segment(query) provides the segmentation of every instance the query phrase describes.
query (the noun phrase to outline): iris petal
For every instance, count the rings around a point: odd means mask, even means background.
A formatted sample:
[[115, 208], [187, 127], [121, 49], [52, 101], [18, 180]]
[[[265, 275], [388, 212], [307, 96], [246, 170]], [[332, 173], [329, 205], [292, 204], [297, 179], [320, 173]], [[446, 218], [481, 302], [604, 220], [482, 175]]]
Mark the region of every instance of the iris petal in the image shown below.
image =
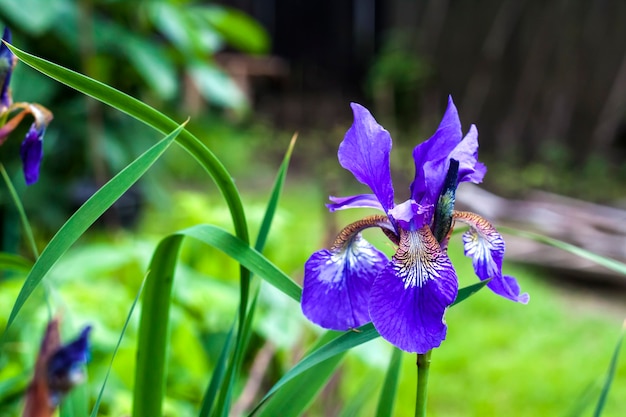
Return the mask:
[[440, 345], [445, 338], [447, 329], [444, 317], [447, 308], [457, 296], [458, 286], [456, 274], [449, 258], [442, 250], [428, 227], [415, 231], [402, 231], [399, 247], [392, 260], [378, 276], [374, 282], [370, 296], [370, 314], [374, 325], [382, 337], [397, 347], [408, 352], [424, 353]]
[[30, 185], [38, 181], [41, 161], [43, 157], [43, 139], [44, 129], [37, 129], [35, 123], [33, 123], [27, 133], [21, 145], [20, 152], [23, 165], [23, 170], [26, 184]]
[[414, 147], [413, 156], [416, 170], [414, 179], [410, 187], [412, 199], [423, 204], [435, 203], [441, 189], [443, 180], [447, 173], [450, 154], [463, 138], [458, 112], [451, 97], [449, 97], [447, 109], [435, 134], [426, 141]]
[[465, 212], [455, 212], [454, 218], [469, 225], [470, 229], [463, 234], [465, 255], [471, 257], [475, 272], [481, 280], [491, 279], [487, 285], [495, 293], [508, 299], [525, 304], [530, 300], [527, 293], [520, 294], [520, 288], [514, 277], [502, 275], [502, 266], [505, 249], [505, 241], [492, 224], [483, 218], [473, 213]]
[[326, 204], [327, 208], [332, 212], [345, 209], [354, 208], [373, 208], [385, 211], [377, 197], [373, 194], [362, 194], [348, 197], [338, 197], [330, 196], [329, 198], [332, 202], [332, 204]]
[[324, 249], [313, 254], [305, 264], [305, 270], [301, 305], [303, 313], [308, 319], [324, 328], [343, 331], [358, 327], [370, 321], [368, 309], [368, 301], [371, 287], [374, 279], [382, 268], [389, 262], [385, 254], [381, 252], [366, 241], [359, 235], [355, 235], [345, 248]]
[[478, 132], [475, 125], [471, 125], [468, 133], [458, 145], [454, 149], [450, 154], [450, 158], [459, 161], [458, 183], [468, 182], [481, 183], [487, 170], [486, 166], [482, 163], [478, 161]]
[[393, 207], [393, 199], [394, 195], [391, 177], [389, 159], [392, 143], [389, 133], [380, 125], [376, 121], [367, 109], [356, 103], [351, 104], [354, 116], [354, 121], [351, 127], [347, 132], [338, 150], [338, 157], [341, 165], [352, 173], [359, 182], [369, 186], [386, 212]]
[[[10, 81], [16, 58], [10, 50], [4, 43], [0, 43], [0, 113], [5, 111], [12, 105], [12, 100], [9, 88]], [[5, 27], [2, 40], [6, 41], [7, 43], [11, 43], [11, 33], [8, 27]]]

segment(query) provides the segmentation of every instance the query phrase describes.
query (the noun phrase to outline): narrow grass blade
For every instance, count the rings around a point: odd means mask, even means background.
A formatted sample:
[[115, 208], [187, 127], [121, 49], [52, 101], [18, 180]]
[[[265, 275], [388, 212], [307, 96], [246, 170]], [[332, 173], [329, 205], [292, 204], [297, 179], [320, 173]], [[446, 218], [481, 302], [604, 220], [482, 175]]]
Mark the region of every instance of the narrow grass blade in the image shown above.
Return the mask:
[[[11, 45], [7, 45], [13, 53], [23, 62], [40, 72], [82, 93], [92, 97], [132, 117], [165, 134], [170, 132], [177, 128], [178, 124], [155, 109], [140, 101], [105, 84], [23, 51]], [[237, 236], [246, 242], [249, 240], [245, 214], [239, 193], [231, 176], [216, 156], [199, 140], [187, 130], [183, 130], [176, 141], [191, 154], [210, 175], [223, 195], [229, 207]]]
[[613, 381], [615, 377], [619, 355], [620, 353], [626, 327], [626, 320], [621, 334], [619, 338], [614, 351], [612, 357], [607, 374], [606, 379], [601, 392], [596, 408], [594, 412], [594, 417], [600, 417], [606, 403], [606, 400]]
[[365, 377], [362, 381], [363, 381], [358, 388], [355, 395], [351, 398], [349, 403], [344, 407], [338, 417], [358, 417], [363, 415], [363, 408], [368, 404], [368, 400], [373, 396], [378, 385], [372, 382], [373, 379], [378, 378], [377, 372], [375, 375]]
[[393, 415], [393, 411], [401, 366], [402, 358], [403, 354], [401, 350], [393, 347], [393, 352], [382, 388], [376, 413], [376, 417], [385, 417]]
[[259, 252], [263, 252], [263, 251], [271, 226], [284, 184], [291, 157], [297, 138], [297, 134], [294, 134], [292, 138], [286, 153], [279, 169], [270, 197], [258, 235], [255, 247]]
[[[303, 372], [316, 366], [325, 360], [337, 355], [341, 354], [350, 349], [374, 339], [380, 336], [372, 324], [368, 323], [353, 331], [343, 333], [320, 348], [315, 350], [304, 358], [292, 368], [272, 387], [255, 408], [250, 415], [254, 414], [272, 395], [278, 391], [288, 382]], [[459, 294], [453, 305], [457, 304], [475, 293], [486, 285], [488, 281], [482, 281], [459, 290]]]
[[60, 258], [96, 220], [101, 215], [151, 167], [154, 163], [165, 151], [184, 127], [180, 125], [176, 130], [145, 152], [109, 181], [77, 210], [60, 229], [51, 240], [37, 260], [26, 279], [11, 311], [5, 331], [10, 327], [23, 305], [39, 283]]
[[[272, 417], [276, 416], [287, 417], [296, 417], [302, 415], [335, 371], [346, 352], [328, 358], [318, 364], [315, 368], [311, 368], [303, 372], [296, 376], [287, 383], [266, 402], [261, 410], [258, 414], [261, 417]], [[327, 343], [336, 337], [336, 333], [332, 332], [328, 332], [322, 335], [314, 347], [314, 349]]]
[[133, 405], [133, 417], [153, 417], [162, 415], [162, 404], [165, 393], [165, 361], [168, 342], [170, 301], [175, 269], [181, 244], [183, 239], [183, 235], [171, 235], [161, 241], [153, 254], [146, 280], [146, 285], [143, 299], [137, 347], [137, 360], [135, 372], [135, 381]]
[[[221, 410], [221, 415], [225, 416], [229, 414], [233, 387], [237, 380], [246, 350], [245, 347], [250, 336], [251, 326], [254, 316], [256, 303], [260, 286], [257, 286], [255, 294], [249, 308], [242, 319], [242, 321], [248, 324], [240, 328], [240, 334], [236, 341], [236, 345], [233, 351], [233, 356], [224, 382], [224, 386], [218, 401], [218, 410]], [[262, 252], [264, 248], [268, 236], [285, 180], [292, 152], [296, 141], [297, 135], [293, 135], [292, 139], [279, 169], [256, 241], [255, 248], [258, 252]], [[245, 294], [242, 286], [242, 296], [240, 306], [240, 313], [243, 313], [248, 301], [245, 297], [249, 297], [249, 287], [245, 288]]]
[[626, 274], [626, 264], [620, 262], [594, 253], [590, 251], [562, 241], [535, 233], [520, 230], [508, 227], [498, 226], [499, 231], [526, 238], [558, 248], [578, 256], [589, 260], [621, 274]]
[[33, 262], [23, 257], [18, 255], [0, 252], [0, 270], [9, 270], [19, 272], [28, 272], [31, 268], [33, 266]]
[[457, 305], [468, 298], [473, 295], [481, 289], [486, 286], [490, 279], [481, 281], [463, 288], [459, 289], [457, 296], [455, 300], [451, 306]]
[[146, 277], [145, 276], [130, 308], [128, 314], [113, 352], [111, 358], [110, 362], [103, 381], [97, 398], [94, 405], [90, 417], [97, 417], [100, 405], [104, 392], [113, 364], [113, 362], [119, 349], [127, 328], [139, 299], [141, 295], [146, 281]]
[[223, 252], [241, 264], [253, 273], [259, 276], [282, 292], [296, 301], [300, 300], [301, 292], [301, 288], [288, 276], [275, 266], [261, 254], [240, 239], [221, 228], [213, 225], [199, 225], [180, 231], [179, 234], [191, 237], [211, 246]]
[[227, 369], [228, 361], [231, 352], [233, 348], [233, 339], [235, 328], [235, 324], [233, 324], [228, 334], [214, 370], [209, 384], [203, 398], [199, 415], [199, 417], [208, 417], [210, 416]]
[[35, 241], [31, 226], [18, 194], [13, 185], [11, 180], [8, 175], [5, 169], [3, 164], [0, 164], [0, 172], [6, 184], [13, 201], [18, 212], [23, 229], [32, 252], [35, 259], [39, 257], [39, 252]]

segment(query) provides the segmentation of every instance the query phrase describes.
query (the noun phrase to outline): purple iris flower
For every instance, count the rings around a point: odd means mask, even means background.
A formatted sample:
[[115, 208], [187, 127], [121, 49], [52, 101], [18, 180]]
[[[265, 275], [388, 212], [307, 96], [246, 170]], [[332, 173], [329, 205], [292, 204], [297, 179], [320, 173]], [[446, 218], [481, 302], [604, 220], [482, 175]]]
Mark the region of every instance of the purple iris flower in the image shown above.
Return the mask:
[[70, 391], [74, 386], [83, 381], [85, 374], [83, 368], [89, 359], [89, 335], [91, 330], [91, 326], [87, 326], [82, 331], [78, 338], [71, 342], [58, 348], [50, 357], [47, 362], [47, 382], [53, 402], [57, 403], [63, 395]]
[[[12, 100], [9, 90], [10, 79], [17, 59], [7, 46], [2, 42], [0, 42], [0, 111], [3, 112], [11, 106]], [[3, 34], [2, 40], [11, 43], [11, 33], [8, 27], [5, 27]]]
[[[26, 115], [31, 115], [34, 119], [21, 145], [20, 153], [23, 164], [24, 178], [28, 186], [38, 181], [40, 165], [43, 155], [43, 137], [46, 129], [53, 117], [52, 113], [46, 108], [36, 103], [28, 103], [22, 102], [14, 103], [12, 97], [9, 85], [13, 69], [18, 59], [4, 43], [0, 43], [0, 120], [4, 121], [0, 128], [0, 145], [2, 145], [12, 131], [16, 128]], [[2, 40], [11, 43], [11, 31], [5, 26]]]
[[[444, 317], [446, 310], [455, 300], [458, 290], [458, 278], [447, 253], [447, 244], [455, 221], [466, 223], [470, 228], [463, 236], [465, 254], [471, 257], [476, 274], [495, 293], [516, 302], [528, 303], [528, 293], [521, 294], [515, 278], [501, 274], [505, 246], [503, 238], [490, 223], [476, 214], [454, 210], [454, 199], [457, 185], [462, 182], [481, 183], [487, 168], [477, 160], [478, 142], [477, 128], [473, 124], [464, 138], [457, 110], [451, 98], [443, 118], [434, 136], [414, 148], [413, 154], [416, 170], [410, 189], [410, 199], [400, 204], [395, 204], [389, 159], [392, 143], [389, 133], [379, 125], [366, 108], [353, 102], [354, 122], [339, 147], [338, 156], [340, 164], [352, 173], [358, 181], [368, 186], [374, 193], [345, 197], [331, 197], [330, 211], [352, 208], [377, 208], [386, 214], [367, 217], [348, 226], [340, 232], [331, 248], [315, 252], [306, 263], [302, 299], [302, 311], [308, 319], [324, 328], [342, 331], [352, 329], [372, 321], [380, 335], [398, 348], [410, 352], [424, 353], [440, 345], [445, 338], [447, 329]], [[362, 238], [361, 231], [371, 227], [379, 227], [398, 248], [391, 259]]]

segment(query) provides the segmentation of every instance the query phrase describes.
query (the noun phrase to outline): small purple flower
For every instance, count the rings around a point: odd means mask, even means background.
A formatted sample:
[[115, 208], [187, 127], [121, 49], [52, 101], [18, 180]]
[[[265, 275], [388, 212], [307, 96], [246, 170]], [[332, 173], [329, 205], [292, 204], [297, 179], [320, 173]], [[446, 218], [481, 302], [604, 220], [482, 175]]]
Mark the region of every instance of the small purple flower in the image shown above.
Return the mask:
[[[340, 232], [332, 247], [314, 253], [306, 263], [302, 299], [302, 311], [308, 319], [325, 328], [336, 330], [348, 330], [372, 321], [381, 336], [400, 349], [411, 352], [424, 353], [440, 345], [446, 336], [445, 311], [454, 302], [458, 291], [457, 275], [446, 252], [448, 240], [455, 220], [465, 223], [471, 227], [463, 236], [465, 254], [471, 257], [476, 274], [482, 280], [490, 280], [487, 286], [497, 294], [517, 302], [528, 303], [528, 294], [521, 294], [515, 278], [501, 274], [505, 245], [501, 236], [490, 223], [476, 214], [454, 210], [454, 199], [457, 185], [462, 182], [481, 183], [487, 168], [478, 161], [478, 133], [475, 126], [463, 137], [457, 111], [450, 97], [442, 122], [433, 136], [416, 147], [413, 152], [416, 171], [410, 190], [410, 200], [395, 205], [389, 158], [392, 144], [390, 135], [363, 106], [353, 103], [354, 122], [339, 147], [338, 156], [340, 164], [374, 192], [348, 197], [330, 197], [332, 204], [327, 205], [331, 211], [350, 208], [377, 208], [386, 214], [371, 216], [350, 225]], [[391, 260], [361, 237], [361, 230], [378, 226], [398, 248]]]
[[[20, 151], [26, 185], [30, 185], [38, 181], [40, 165], [43, 155], [43, 137], [46, 129], [53, 117], [51, 111], [36, 103], [30, 103], [20, 102], [14, 104], [9, 86], [13, 69], [17, 63], [17, 58], [6, 45], [3, 41], [0, 46], [0, 120], [4, 121], [0, 129], [0, 145], [2, 145], [12, 131], [16, 128], [26, 115], [32, 115], [34, 120], [21, 145]], [[11, 31], [5, 27], [2, 40], [11, 43]]]
[[[10, 95], [9, 87], [11, 76], [17, 60], [15, 56], [5, 44], [1, 41], [0, 46], [0, 113], [4, 112], [11, 106], [12, 102], [11, 93]], [[7, 43], [11, 43], [11, 33], [8, 27], [5, 27], [3, 34], [2, 41], [6, 41]]]
[[91, 331], [91, 326], [86, 326], [75, 340], [65, 345], [58, 348], [50, 357], [47, 362], [47, 379], [48, 385], [53, 401], [58, 403], [61, 397], [68, 392], [75, 386], [85, 379], [84, 366], [88, 362], [90, 349], [88, 337]]

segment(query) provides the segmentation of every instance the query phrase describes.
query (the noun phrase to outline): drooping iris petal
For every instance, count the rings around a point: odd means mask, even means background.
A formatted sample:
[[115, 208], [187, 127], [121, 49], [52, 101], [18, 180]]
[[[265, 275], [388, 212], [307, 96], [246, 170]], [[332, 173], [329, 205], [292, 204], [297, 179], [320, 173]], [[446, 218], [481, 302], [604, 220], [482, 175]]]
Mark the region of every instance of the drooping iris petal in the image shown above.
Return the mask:
[[335, 212], [333, 211], [353, 208], [373, 208], [385, 211], [377, 197], [373, 194], [363, 194], [347, 197], [341, 197], [329, 196], [329, 199], [334, 203], [326, 205], [330, 212]]
[[87, 362], [89, 358], [89, 342], [88, 337], [91, 330], [91, 326], [86, 326], [77, 339], [59, 348], [49, 359], [47, 363], [47, 376], [49, 388], [54, 401], [58, 402], [61, 396], [68, 392], [71, 388], [84, 380], [84, 374], [83, 367]]
[[41, 161], [43, 157], [43, 135], [46, 129], [38, 129], [34, 122], [29, 129], [20, 147], [20, 154], [22, 161], [25, 180], [26, 184], [30, 185], [38, 181]]
[[444, 318], [445, 310], [455, 300], [458, 290], [458, 286], [456, 274], [449, 258], [441, 249], [427, 225], [416, 231], [402, 231], [399, 247], [391, 261], [375, 280], [370, 293], [370, 314], [373, 323], [380, 335], [398, 348], [408, 352], [424, 353], [440, 345], [445, 338], [447, 329]]
[[301, 304], [304, 315], [311, 321], [324, 328], [342, 331], [356, 328], [370, 321], [368, 309], [368, 303], [370, 291], [374, 279], [382, 268], [389, 262], [385, 255], [357, 234], [350, 241], [345, 247], [321, 250], [313, 254], [305, 264], [305, 269]]
[[447, 109], [435, 134], [426, 141], [418, 145], [414, 148], [413, 155], [416, 170], [414, 179], [410, 187], [412, 199], [418, 202], [424, 202], [423, 197], [426, 197], [429, 203], [434, 203], [440, 192], [442, 182], [446, 175], [449, 155], [462, 139], [462, 132], [458, 112], [451, 97], [449, 97]]
[[505, 249], [505, 241], [492, 224], [483, 218], [473, 213], [467, 212], [455, 212], [454, 218], [469, 225], [470, 229], [463, 234], [465, 256], [471, 257], [475, 272], [481, 280], [491, 279], [487, 287], [497, 294], [508, 299], [525, 304], [530, 300], [527, 293], [520, 294], [520, 288], [516, 281], [513, 277], [502, 275], [502, 265]]
[[369, 186], [386, 212], [393, 206], [394, 193], [391, 178], [389, 157], [392, 145], [391, 138], [387, 130], [377, 123], [368, 110], [359, 104], [351, 103], [354, 116], [354, 121], [351, 127], [347, 132], [339, 147], [338, 156], [340, 164], [352, 173], [359, 182]]
[[450, 154], [449, 159], [453, 159], [459, 161], [458, 183], [466, 182], [481, 183], [487, 170], [486, 166], [482, 163], [478, 161], [478, 132], [475, 125], [471, 125], [468, 133], [458, 145], [454, 149]]
[[[4, 43], [0, 43], [0, 113], [4, 112], [12, 105], [12, 99], [9, 90], [9, 86], [12, 73], [16, 60], [14, 55]], [[5, 27], [2, 39], [8, 43], [11, 43], [11, 33], [8, 27]]]

